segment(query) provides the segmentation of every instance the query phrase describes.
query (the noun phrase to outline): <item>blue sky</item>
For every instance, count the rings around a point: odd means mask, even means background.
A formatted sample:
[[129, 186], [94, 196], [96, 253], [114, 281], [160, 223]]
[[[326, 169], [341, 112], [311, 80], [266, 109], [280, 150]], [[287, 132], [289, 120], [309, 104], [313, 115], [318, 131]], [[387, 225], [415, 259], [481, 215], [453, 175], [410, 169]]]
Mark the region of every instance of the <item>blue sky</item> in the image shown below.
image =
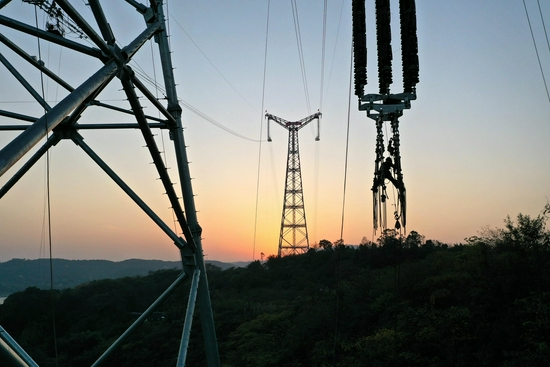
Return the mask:
[[[287, 148], [287, 131], [272, 125], [273, 142], [267, 143], [262, 109], [288, 120], [298, 120], [322, 108], [321, 141], [315, 142], [314, 124], [300, 131], [300, 147], [306, 209], [311, 244], [323, 239], [338, 240], [341, 226], [350, 67], [351, 18], [349, 1], [328, 1], [324, 69], [323, 100], [321, 104], [321, 73], [323, 1], [297, 1], [310, 108], [306, 104], [290, 1], [271, 1], [264, 89], [263, 82], [266, 41], [267, 1], [212, 2], [169, 1], [171, 45], [179, 98], [227, 128], [251, 140], [228, 133], [184, 107], [183, 119], [197, 206], [207, 258], [227, 261], [248, 260], [277, 252]], [[550, 196], [550, 176], [547, 163], [550, 152], [550, 107], [522, 1], [416, 1], [420, 68], [417, 100], [400, 120], [403, 173], [408, 195], [408, 230], [415, 230], [429, 238], [456, 244], [487, 226], [501, 227], [506, 215], [539, 214]], [[55, 257], [127, 259], [132, 257], [178, 259], [174, 246], [94, 164], [72, 143], [63, 141], [52, 150], [52, 237]], [[40, 162], [0, 203], [0, 262], [14, 257], [37, 258], [43, 252], [44, 162]], [[359, 111], [354, 97], [351, 102], [349, 151], [344, 230], [345, 243], [359, 243], [364, 236], [373, 240], [371, 187], [374, 167], [375, 123]], [[167, 204], [137, 132], [85, 133], [86, 141], [125, 178], [168, 223], [172, 220]], [[43, 59], [75, 86], [99, 67], [99, 63], [43, 43]], [[124, 45], [142, 26], [142, 18], [124, 3], [108, 3], [104, 10], [117, 38]], [[537, 1], [525, 0], [544, 71], [550, 79], [550, 50], [547, 45]], [[367, 1], [369, 94], [378, 91], [373, 1]], [[14, 87], [0, 92], [0, 98], [14, 108], [37, 109], [17, 87], [6, 70], [0, 70], [0, 77]], [[152, 45], [146, 44], [131, 67], [144, 69], [151, 78], [161, 78]], [[401, 90], [397, 9], [392, 18], [394, 29], [394, 92]], [[15, 1], [2, 11], [35, 21], [33, 6]], [[86, 121], [127, 121], [125, 116], [97, 112], [82, 118]], [[51, 82], [46, 89], [49, 100], [59, 99], [62, 94]], [[17, 41], [31, 53], [37, 41], [23, 36]], [[115, 88], [101, 97], [124, 105]], [[549, 23], [550, 5], [541, 1], [543, 18]], [[1, 133], [0, 148], [15, 134]], [[90, 13], [83, 4], [75, 3], [87, 17]], [[38, 88], [39, 77], [29, 77]], [[0, 51], [11, 57], [2, 45]], [[11, 35], [4, 26], [0, 31]]]

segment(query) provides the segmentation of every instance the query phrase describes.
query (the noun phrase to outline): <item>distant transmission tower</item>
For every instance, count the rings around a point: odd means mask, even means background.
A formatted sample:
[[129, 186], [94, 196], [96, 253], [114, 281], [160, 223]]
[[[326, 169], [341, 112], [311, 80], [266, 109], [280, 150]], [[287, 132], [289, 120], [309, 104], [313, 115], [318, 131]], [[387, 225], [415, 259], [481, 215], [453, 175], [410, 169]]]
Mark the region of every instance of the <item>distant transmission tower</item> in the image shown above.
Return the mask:
[[319, 141], [319, 119], [322, 113], [318, 112], [296, 122], [291, 122], [270, 114], [266, 112], [266, 117], [268, 121], [268, 141], [271, 141], [269, 126], [269, 120], [274, 121], [289, 131], [288, 150], [284, 199], [279, 240], [278, 257], [282, 256], [305, 253], [309, 248], [309, 243], [305, 211], [299, 151], [299, 146], [298, 131], [312, 121], [317, 119], [318, 125], [318, 132], [315, 140]]
[[[391, 183], [397, 192], [397, 197], [393, 204], [394, 208], [395, 229], [399, 229], [406, 226], [406, 194], [401, 165], [399, 125], [398, 119], [402, 116], [403, 110], [411, 108], [411, 101], [416, 99], [416, 85], [419, 81], [419, 70], [415, 0], [399, 0], [399, 8], [401, 32], [401, 46], [403, 81], [403, 92], [395, 94], [390, 93], [390, 87], [393, 82], [392, 73], [391, 19], [390, 0], [375, 0], [379, 90], [379, 94], [364, 94], [364, 87], [367, 83], [367, 66], [366, 23], [365, 0], [352, 0], [353, 28], [354, 69], [355, 77], [355, 93], [359, 99], [359, 110], [366, 111], [368, 117], [376, 121], [377, 130], [375, 172], [372, 189], [373, 193], [373, 225], [375, 230], [380, 226], [385, 230], [387, 226], [386, 215], [386, 204], [388, 200], [387, 184]], [[383, 123], [390, 121], [392, 135], [387, 142], [387, 149], [385, 145]]]

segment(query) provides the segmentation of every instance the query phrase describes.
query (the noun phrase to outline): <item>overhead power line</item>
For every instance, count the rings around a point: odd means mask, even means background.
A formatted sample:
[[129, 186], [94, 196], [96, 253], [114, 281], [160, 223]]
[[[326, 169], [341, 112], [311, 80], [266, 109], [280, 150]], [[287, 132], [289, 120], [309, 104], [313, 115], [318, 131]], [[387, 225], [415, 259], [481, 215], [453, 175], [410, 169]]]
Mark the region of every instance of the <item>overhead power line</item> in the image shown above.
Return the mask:
[[523, 0], [523, 3], [528, 23], [533, 42], [537, 58], [541, 72], [542, 77], [545, 88], [547, 95], [549, 103], [550, 101], [550, 95], [547, 84], [544, 72], [540, 58], [533, 31], [529, 15], [525, 1], [526, 0]]
[[293, 17], [295, 30], [295, 35], [297, 43], [298, 53], [301, 71], [302, 79], [304, 90], [308, 114], [311, 114], [311, 109], [308, 88], [307, 77], [305, 67], [305, 63], [303, 53], [303, 49], [299, 21], [298, 11], [296, 1], [292, 0], [291, 3], [293, 13]]
[[207, 121], [223, 130], [231, 134], [240, 138], [254, 142], [259, 142], [262, 140], [253, 139], [240, 134], [213, 119], [188, 103], [180, 99], [181, 104], [190, 111]]

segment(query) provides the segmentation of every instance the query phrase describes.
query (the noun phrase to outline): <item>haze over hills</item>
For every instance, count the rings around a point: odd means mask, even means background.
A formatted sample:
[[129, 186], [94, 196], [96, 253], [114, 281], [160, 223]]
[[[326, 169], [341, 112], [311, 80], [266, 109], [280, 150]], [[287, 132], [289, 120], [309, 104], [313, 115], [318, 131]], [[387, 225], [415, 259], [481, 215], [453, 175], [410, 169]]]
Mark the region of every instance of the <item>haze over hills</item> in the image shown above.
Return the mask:
[[[98, 279], [113, 279], [131, 276], [143, 276], [153, 271], [165, 269], [181, 269], [181, 263], [177, 261], [131, 259], [117, 262], [106, 260], [78, 260], [52, 259], [54, 288], [59, 289], [69, 288]], [[0, 263], [0, 297], [6, 296], [15, 292], [21, 291], [32, 286], [45, 289], [50, 287], [50, 266], [49, 259], [13, 259], [6, 262]], [[208, 259], [207, 263], [217, 266], [223, 269], [246, 266], [249, 262], [226, 263]]]

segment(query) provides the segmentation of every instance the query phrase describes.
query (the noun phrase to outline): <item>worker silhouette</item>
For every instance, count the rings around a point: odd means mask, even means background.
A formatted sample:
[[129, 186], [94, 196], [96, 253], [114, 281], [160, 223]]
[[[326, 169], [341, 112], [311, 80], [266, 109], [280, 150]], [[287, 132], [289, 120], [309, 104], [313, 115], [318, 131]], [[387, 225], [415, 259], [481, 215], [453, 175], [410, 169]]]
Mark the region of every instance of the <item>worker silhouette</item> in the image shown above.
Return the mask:
[[404, 188], [404, 185], [400, 181], [393, 177], [392, 171], [395, 167], [391, 158], [392, 157], [387, 157], [382, 163], [380, 169], [382, 174], [380, 178], [382, 186], [384, 183], [384, 179], [388, 179], [396, 188], [400, 189]]

